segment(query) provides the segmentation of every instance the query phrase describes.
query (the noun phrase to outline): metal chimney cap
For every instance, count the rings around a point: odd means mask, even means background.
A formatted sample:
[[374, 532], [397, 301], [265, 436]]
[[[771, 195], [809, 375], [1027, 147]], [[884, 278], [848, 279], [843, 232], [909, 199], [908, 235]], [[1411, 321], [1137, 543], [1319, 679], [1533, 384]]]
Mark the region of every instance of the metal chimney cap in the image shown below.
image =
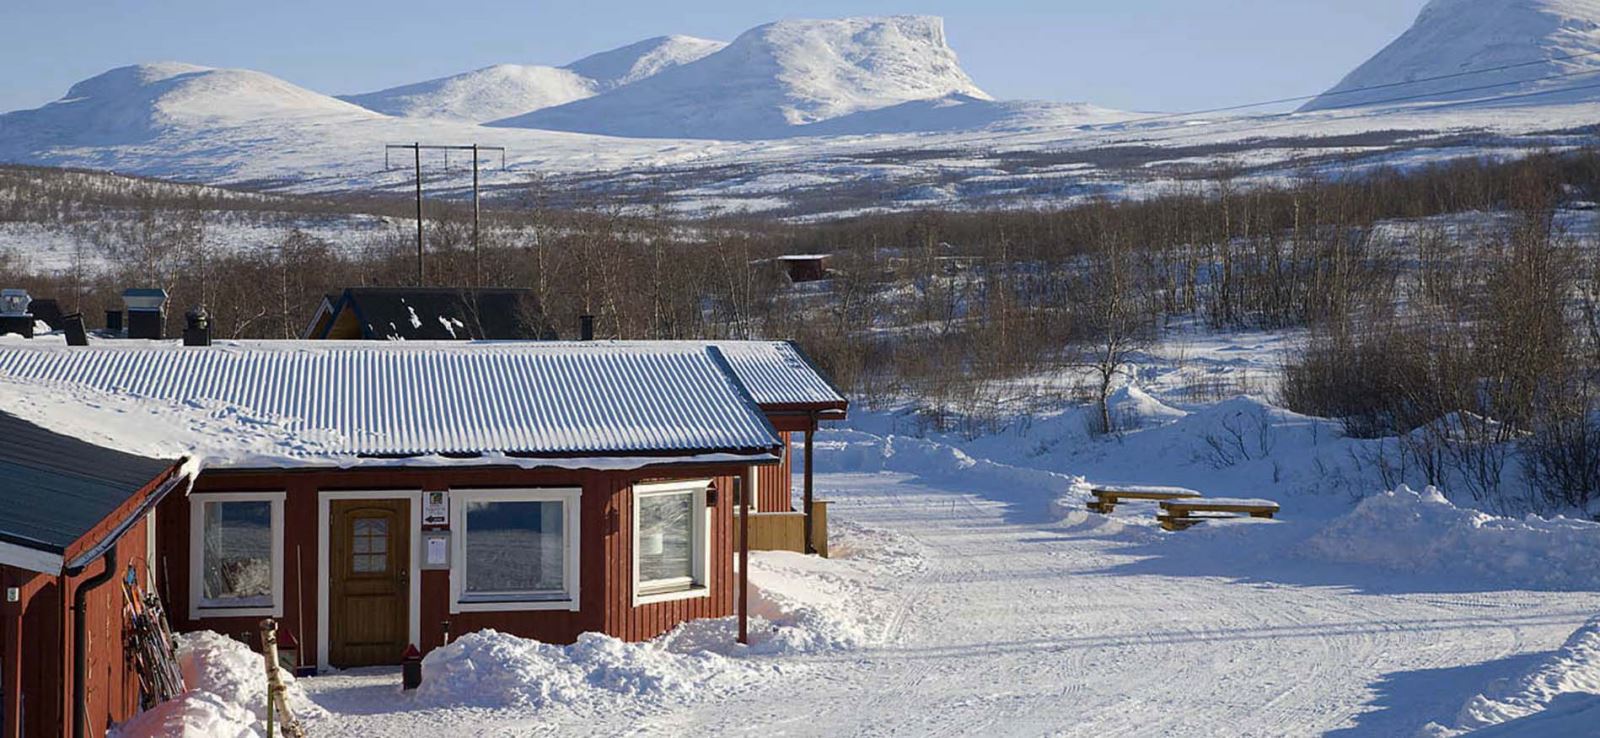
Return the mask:
[[192, 326], [204, 326], [209, 324], [210, 316], [204, 305], [196, 305], [188, 310], [185, 314], [186, 323]]
[[156, 288], [131, 288], [124, 290], [122, 295], [126, 309], [131, 311], [135, 310], [156, 311], [161, 310], [166, 304], [168, 296], [164, 289]]
[[0, 315], [11, 317], [20, 317], [29, 316], [29, 306], [32, 300], [26, 290], [17, 288], [7, 288], [0, 291]]

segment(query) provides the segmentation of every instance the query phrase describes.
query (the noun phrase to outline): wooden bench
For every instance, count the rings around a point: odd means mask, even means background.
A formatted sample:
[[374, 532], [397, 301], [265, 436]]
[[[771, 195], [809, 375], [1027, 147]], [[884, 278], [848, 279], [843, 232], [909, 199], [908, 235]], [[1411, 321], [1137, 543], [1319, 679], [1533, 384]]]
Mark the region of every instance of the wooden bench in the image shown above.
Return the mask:
[[1103, 485], [1092, 487], [1091, 492], [1095, 499], [1088, 502], [1087, 507], [1090, 511], [1105, 514], [1111, 513], [1119, 501], [1130, 500], [1168, 501], [1203, 497], [1200, 493], [1193, 490], [1176, 487], [1142, 486], [1117, 486]]
[[1157, 518], [1164, 530], [1180, 531], [1209, 520], [1234, 519], [1243, 517], [1272, 519], [1281, 507], [1275, 502], [1263, 499], [1212, 498], [1208, 499], [1178, 499], [1159, 502], [1161, 510]]

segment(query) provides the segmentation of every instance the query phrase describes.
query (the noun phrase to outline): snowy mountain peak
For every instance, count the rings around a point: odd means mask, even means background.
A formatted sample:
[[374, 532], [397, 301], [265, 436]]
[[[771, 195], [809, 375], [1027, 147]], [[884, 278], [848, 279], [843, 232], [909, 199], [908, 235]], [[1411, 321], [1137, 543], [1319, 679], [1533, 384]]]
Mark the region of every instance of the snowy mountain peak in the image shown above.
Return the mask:
[[955, 53], [947, 46], [942, 19], [923, 15], [825, 20], [787, 20], [760, 26], [744, 33], [722, 50], [591, 98], [497, 122], [501, 125], [644, 137], [751, 138], [791, 135], [805, 125], [912, 101], [936, 99], [954, 94], [989, 99], [961, 69]]
[[670, 35], [657, 37], [585, 57], [564, 67], [595, 82], [601, 87], [610, 88], [638, 81], [670, 68], [695, 61], [725, 48], [728, 43], [682, 35]]
[[[1600, 64], [1600, 0], [1430, 0], [1409, 30], [1302, 110], [1429, 102], [1459, 102], [1540, 104], [1600, 101]], [[1508, 69], [1477, 72], [1510, 65]]]
[[374, 113], [260, 72], [237, 69], [219, 69], [175, 62], [162, 62], [116, 68], [73, 85], [64, 98], [39, 108], [0, 115], [0, 136], [14, 147], [25, 145], [35, 137], [43, 137], [55, 145], [95, 145], [143, 142], [162, 131], [179, 128], [193, 130], [238, 123], [296, 119], [337, 120], [375, 117]]
[[596, 84], [581, 75], [567, 69], [536, 65], [501, 64], [455, 75], [368, 93], [344, 96], [339, 98], [371, 110], [393, 116], [443, 118], [475, 122], [489, 121], [591, 96], [596, 92]]

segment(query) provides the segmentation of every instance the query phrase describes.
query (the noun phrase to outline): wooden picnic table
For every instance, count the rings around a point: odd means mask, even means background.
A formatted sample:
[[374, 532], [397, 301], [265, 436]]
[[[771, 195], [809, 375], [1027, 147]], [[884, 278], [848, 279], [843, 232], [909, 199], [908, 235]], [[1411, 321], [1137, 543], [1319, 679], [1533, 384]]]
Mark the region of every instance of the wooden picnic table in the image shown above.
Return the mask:
[[1088, 502], [1087, 507], [1091, 512], [1108, 513], [1112, 512], [1119, 501], [1126, 500], [1138, 500], [1167, 501], [1202, 497], [1201, 492], [1179, 487], [1154, 486], [1096, 485], [1090, 489], [1095, 499]]
[[1208, 520], [1231, 519], [1243, 517], [1271, 519], [1280, 509], [1279, 504], [1271, 500], [1252, 498], [1202, 498], [1198, 499], [1177, 499], [1161, 501], [1158, 519], [1164, 529], [1171, 531], [1183, 530]]

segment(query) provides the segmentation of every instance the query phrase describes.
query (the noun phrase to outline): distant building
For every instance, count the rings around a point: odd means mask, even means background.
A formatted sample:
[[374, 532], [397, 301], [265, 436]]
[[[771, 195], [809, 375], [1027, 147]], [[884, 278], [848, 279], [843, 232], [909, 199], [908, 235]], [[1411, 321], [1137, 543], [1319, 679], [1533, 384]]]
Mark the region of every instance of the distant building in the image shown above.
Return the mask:
[[757, 261], [756, 264], [771, 264], [792, 283], [812, 282], [832, 278], [831, 265], [832, 257], [828, 254], [791, 254]]
[[541, 307], [531, 290], [506, 288], [355, 287], [345, 289], [340, 295], [326, 295], [301, 335], [306, 339], [355, 340], [531, 340], [555, 338], [554, 334], [545, 328]]

